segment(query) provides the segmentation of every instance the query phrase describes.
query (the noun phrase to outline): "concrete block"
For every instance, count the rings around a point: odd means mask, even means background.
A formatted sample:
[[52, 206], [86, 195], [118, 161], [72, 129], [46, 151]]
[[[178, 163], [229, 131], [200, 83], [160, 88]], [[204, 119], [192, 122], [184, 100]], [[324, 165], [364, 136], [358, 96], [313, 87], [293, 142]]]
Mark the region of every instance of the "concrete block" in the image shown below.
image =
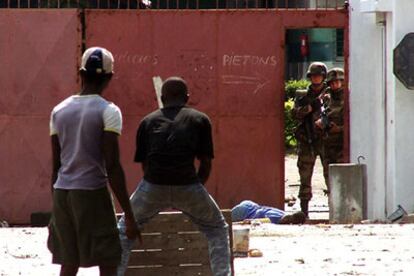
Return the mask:
[[358, 223], [367, 218], [366, 189], [367, 184], [366, 177], [367, 176], [365, 164], [355, 164], [345, 163], [343, 164], [331, 164], [329, 167], [329, 180], [330, 184], [329, 205], [329, 217], [330, 223], [338, 223], [343, 224], [354, 223]]

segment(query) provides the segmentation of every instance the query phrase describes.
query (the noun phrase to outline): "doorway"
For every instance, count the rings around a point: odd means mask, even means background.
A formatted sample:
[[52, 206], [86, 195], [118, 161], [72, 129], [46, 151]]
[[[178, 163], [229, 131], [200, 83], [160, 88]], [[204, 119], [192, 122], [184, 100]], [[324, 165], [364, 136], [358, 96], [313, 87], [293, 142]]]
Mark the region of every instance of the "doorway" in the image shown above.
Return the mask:
[[[307, 89], [310, 83], [306, 76], [310, 64], [317, 61], [322, 62], [327, 66], [328, 70], [337, 67], [345, 69], [345, 57], [344, 53], [345, 45], [344, 34], [345, 32], [343, 28], [308, 28], [298, 29], [286, 29], [285, 41], [285, 136], [285, 211], [292, 212], [300, 211], [300, 201], [298, 197], [300, 185], [300, 178], [297, 163], [298, 158], [297, 153], [297, 142], [294, 133], [297, 126], [297, 120], [292, 116], [291, 111], [294, 105], [295, 91], [301, 89]], [[325, 181], [320, 157], [318, 155], [314, 168], [312, 178], [312, 192], [313, 196], [309, 204], [309, 218], [312, 220], [325, 220], [329, 219], [329, 207]], [[347, 116], [344, 111], [344, 117]], [[347, 105], [348, 101], [344, 103]]]

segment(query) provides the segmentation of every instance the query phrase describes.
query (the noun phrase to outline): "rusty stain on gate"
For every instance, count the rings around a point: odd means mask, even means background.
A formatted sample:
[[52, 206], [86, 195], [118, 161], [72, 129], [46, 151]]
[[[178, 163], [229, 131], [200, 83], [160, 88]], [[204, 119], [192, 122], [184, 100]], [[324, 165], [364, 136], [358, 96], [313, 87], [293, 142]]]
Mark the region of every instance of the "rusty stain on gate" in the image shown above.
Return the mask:
[[[98, 45], [109, 48], [115, 55], [115, 75], [106, 96], [121, 107], [124, 117], [124, 130], [121, 139], [121, 152], [130, 191], [134, 188], [141, 175], [139, 166], [133, 163], [136, 129], [143, 116], [157, 107], [152, 80], [153, 76], [167, 77], [173, 75], [183, 76], [189, 83], [191, 98], [189, 104], [208, 114], [212, 118], [216, 157], [213, 163], [213, 173], [206, 187], [222, 208], [229, 208], [242, 199], [251, 199], [265, 204], [284, 208], [284, 127], [283, 109], [284, 97], [285, 33], [287, 29], [320, 27], [345, 29], [345, 38], [348, 36], [348, 10], [337, 7], [332, 9], [307, 9], [185, 10], [85, 10], [85, 42], [87, 47]], [[31, 212], [48, 210], [50, 206], [50, 190], [49, 186], [50, 156], [48, 130], [49, 112], [54, 105], [77, 90], [77, 66], [80, 54], [81, 40], [81, 21], [76, 10], [9, 11], [0, 9], [1, 23], [12, 22], [11, 16], [19, 19], [27, 30], [39, 22], [55, 21], [42, 29], [35, 29], [40, 40], [32, 36], [38, 55], [34, 55], [28, 68], [39, 80], [29, 90], [30, 78], [20, 79], [22, 58], [12, 59], [5, 54], [0, 54], [0, 60], [11, 66], [3, 66], [1, 86], [2, 93], [13, 95], [20, 91], [19, 85], [26, 85], [24, 100], [0, 100], [0, 126], [2, 155], [0, 159], [2, 183], [8, 183], [0, 188], [0, 198], [8, 198], [0, 204], [0, 217], [14, 223], [27, 223]], [[14, 49], [13, 56], [18, 57], [31, 51], [30, 45], [25, 45], [23, 33], [14, 40], [8, 40], [11, 34], [1, 27], [0, 36], [0, 53], [5, 53], [5, 49]], [[344, 56], [347, 61], [348, 44], [346, 39]], [[4, 41], [21, 46], [9, 47]], [[12, 74], [4, 68], [12, 68]]]

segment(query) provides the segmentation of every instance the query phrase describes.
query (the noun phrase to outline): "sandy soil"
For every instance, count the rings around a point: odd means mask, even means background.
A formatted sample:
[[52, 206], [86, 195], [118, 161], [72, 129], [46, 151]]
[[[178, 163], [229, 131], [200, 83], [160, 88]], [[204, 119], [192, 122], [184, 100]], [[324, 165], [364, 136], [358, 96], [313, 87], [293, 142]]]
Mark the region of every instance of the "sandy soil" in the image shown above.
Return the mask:
[[[379, 225], [316, 225], [290, 226], [266, 224], [251, 226], [250, 233], [250, 248], [260, 249], [263, 253], [263, 257], [257, 258], [235, 258], [235, 264], [236, 276], [242, 276], [255, 275], [259, 276], [290, 275], [320, 276], [329, 275], [414, 275], [414, 224], [400, 225]], [[46, 247], [47, 228], [0, 228], [0, 275], [58, 275], [59, 267], [51, 264], [51, 256]], [[314, 197], [311, 203], [310, 218], [328, 218], [327, 198], [323, 195], [324, 183], [319, 161], [315, 169], [314, 182]], [[286, 196], [297, 196], [299, 179], [296, 166], [296, 156], [286, 156]], [[95, 267], [88, 269], [81, 269], [78, 275], [98, 275], [98, 271]], [[291, 207], [286, 207], [287, 211], [299, 210], [299, 201]]]
[[[250, 248], [260, 249], [264, 255], [259, 258], [235, 258], [236, 276], [255, 275], [259, 276], [288, 275], [385, 275], [414, 275], [414, 225], [320, 225], [288, 226], [263, 224], [250, 229]], [[48, 231], [44, 228], [2, 228], [0, 232], [0, 275], [58, 275], [59, 268], [51, 263], [51, 257], [45, 245]], [[82, 269], [78, 275], [99, 275], [96, 268]]]
[[395, 275], [414, 275], [414, 225], [319, 225], [291, 226], [271, 225], [261, 226], [251, 231], [250, 248], [258, 248], [263, 251], [264, 256], [260, 258], [235, 258], [236, 276], [259, 275], [269, 276], [274, 275], [304, 275], [308, 276], [317, 275], [382, 275], [386, 276]]

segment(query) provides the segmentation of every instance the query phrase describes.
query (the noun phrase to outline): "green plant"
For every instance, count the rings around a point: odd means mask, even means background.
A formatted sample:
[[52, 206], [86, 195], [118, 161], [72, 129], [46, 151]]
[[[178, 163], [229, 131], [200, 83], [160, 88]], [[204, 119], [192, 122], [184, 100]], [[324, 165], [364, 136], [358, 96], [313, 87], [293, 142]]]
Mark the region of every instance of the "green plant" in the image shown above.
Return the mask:
[[292, 80], [292, 79], [285, 82], [285, 99], [286, 101], [290, 99], [294, 100], [296, 90], [301, 89], [307, 89], [307, 88], [310, 84], [311, 83], [307, 80], [301, 79], [303, 80]]
[[284, 131], [285, 137], [285, 149], [288, 150], [292, 149], [296, 146], [297, 142], [295, 138], [295, 130], [297, 126], [297, 121], [293, 118], [292, 114], [292, 110], [294, 106], [295, 92], [299, 89], [307, 89], [310, 83], [306, 80], [290, 80], [285, 82], [285, 101], [284, 105], [285, 127]]

